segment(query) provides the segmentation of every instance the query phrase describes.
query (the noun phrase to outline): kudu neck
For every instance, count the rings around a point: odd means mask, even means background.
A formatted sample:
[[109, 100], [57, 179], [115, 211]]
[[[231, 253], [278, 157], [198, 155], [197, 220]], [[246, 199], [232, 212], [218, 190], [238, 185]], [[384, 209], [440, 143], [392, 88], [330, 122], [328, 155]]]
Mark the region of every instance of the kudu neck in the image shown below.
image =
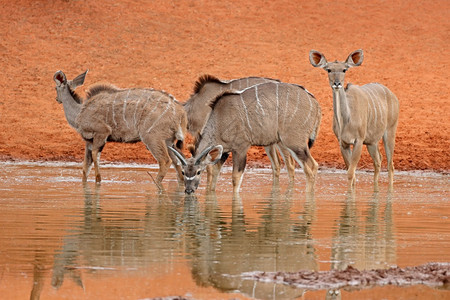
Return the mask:
[[333, 97], [333, 104], [334, 118], [337, 124], [338, 128], [339, 136], [341, 131], [343, 127], [348, 121], [350, 118], [348, 103], [346, 95], [344, 88], [340, 88], [338, 89], [332, 89]]
[[63, 107], [66, 119], [70, 126], [71, 126], [76, 129], [77, 129], [76, 118], [80, 112], [82, 104], [77, 102], [74, 98], [72, 94], [67, 90], [65, 90], [60, 100], [62, 101], [63, 105]]

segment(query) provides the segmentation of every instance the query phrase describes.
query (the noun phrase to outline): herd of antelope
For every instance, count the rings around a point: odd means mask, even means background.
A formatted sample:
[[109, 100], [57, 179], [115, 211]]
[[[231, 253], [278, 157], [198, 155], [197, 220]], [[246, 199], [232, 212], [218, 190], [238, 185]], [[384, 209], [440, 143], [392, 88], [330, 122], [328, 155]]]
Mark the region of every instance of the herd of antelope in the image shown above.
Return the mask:
[[[315, 97], [302, 86], [268, 78], [250, 77], [225, 81], [209, 75], [202, 76], [196, 82], [193, 95], [184, 103], [180, 103], [171, 95], [163, 91], [145, 88], [120, 89], [112, 85], [95, 85], [89, 88], [84, 99], [75, 92], [76, 87], [83, 85], [88, 71], [69, 81], [61, 70], [54, 74], [57, 94], [56, 101], [62, 103], [67, 121], [81, 136], [85, 142], [85, 154], [82, 179], [85, 183], [93, 163], [96, 183], [100, 183], [99, 161], [101, 152], [107, 141], [129, 143], [142, 141], [158, 162], [159, 169], [155, 182], [159, 187], [172, 163], [176, 171], [178, 183], [184, 185], [186, 194], [191, 194], [199, 187], [201, 173], [207, 168], [207, 189], [215, 190], [218, 177], [222, 166], [231, 152], [233, 163], [232, 176], [233, 192], [238, 194], [246, 164], [247, 151], [252, 146], [264, 146], [272, 166], [274, 181], [278, 181], [280, 173], [280, 154], [286, 165], [290, 181], [294, 181], [295, 161], [302, 167], [306, 176], [306, 191], [313, 191], [318, 165], [310, 153], [310, 149], [317, 138], [321, 121], [321, 109]], [[344, 88], [345, 73], [349, 68], [362, 65], [363, 59], [363, 50], [353, 51], [344, 62], [328, 62], [322, 53], [311, 49], [309, 56], [312, 66], [322, 68], [327, 72], [333, 96], [333, 127], [347, 170], [349, 188], [353, 189], [355, 185], [355, 171], [361, 156], [362, 146], [366, 145], [374, 165], [374, 183], [376, 187], [382, 162], [378, 144], [382, 138], [387, 159], [389, 185], [393, 184], [393, 157], [399, 109], [398, 98], [386, 87], [378, 83], [371, 83], [360, 86], [349, 84]], [[187, 158], [183, 153], [185, 137], [188, 131], [194, 137], [195, 145], [190, 147], [191, 157]]]

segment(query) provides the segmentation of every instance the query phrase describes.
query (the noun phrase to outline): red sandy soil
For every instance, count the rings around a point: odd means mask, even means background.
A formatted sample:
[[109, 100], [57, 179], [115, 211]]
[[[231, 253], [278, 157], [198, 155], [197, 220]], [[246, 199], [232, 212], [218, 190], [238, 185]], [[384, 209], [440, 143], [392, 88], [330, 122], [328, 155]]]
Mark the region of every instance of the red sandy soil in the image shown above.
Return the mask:
[[[321, 166], [344, 168], [337, 141], [331, 129], [332, 113], [332, 97], [326, 73], [309, 65], [308, 53], [311, 49], [320, 50], [330, 60], [344, 60], [351, 51], [361, 48], [365, 51], [365, 60], [361, 67], [350, 70], [346, 76], [347, 81], [356, 84], [379, 82], [389, 87], [400, 99], [400, 117], [396, 140], [395, 165], [397, 170], [431, 170], [446, 172], [450, 169], [449, 106], [449, 83], [450, 2], [446, 0], [428, 1], [358, 1], [354, 0], [332, 1], [228, 1], [197, 1], [191, 0], [169, 1], [109, 1], [74, 0], [38, 1], [0, 1], [0, 66], [0, 160], [39, 160], [82, 161], [84, 154], [84, 142], [66, 122], [62, 108], [55, 100], [53, 74], [62, 69], [70, 79], [89, 69], [85, 87], [77, 89], [82, 95], [87, 86], [100, 82], [109, 82], [121, 87], [150, 87], [168, 91], [181, 101], [186, 101], [192, 92], [195, 81], [201, 74], [211, 74], [223, 79], [230, 79], [249, 76], [265, 76], [303, 85], [316, 96], [322, 107], [323, 116], [320, 134], [311, 152]], [[102, 161], [151, 163], [155, 162], [142, 143], [127, 145], [110, 143], [102, 153]], [[249, 162], [255, 165], [269, 166], [269, 162], [260, 147], [249, 151]], [[372, 161], [365, 150], [359, 168], [372, 169]]]

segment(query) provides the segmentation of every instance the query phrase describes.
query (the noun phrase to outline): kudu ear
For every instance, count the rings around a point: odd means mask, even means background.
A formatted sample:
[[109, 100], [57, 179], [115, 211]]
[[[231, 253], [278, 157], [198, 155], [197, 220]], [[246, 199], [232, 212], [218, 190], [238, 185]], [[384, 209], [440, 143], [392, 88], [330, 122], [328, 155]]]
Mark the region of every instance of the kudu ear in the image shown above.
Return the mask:
[[223, 151], [223, 147], [221, 145], [217, 145], [211, 149], [205, 157], [204, 163], [213, 165], [217, 163], [220, 159], [222, 155]]
[[65, 75], [62, 71], [58, 70], [54, 75], [53, 79], [55, 82], [57, 86], [59, 86], [67, 82], [67, 79]]
[[351, 52], [346, 61], [346, 62], [350, 67], [354, 67], [359, 66], [362, 64], [364, 56], [363, 54], [363, 50], [361, 49]]
[[327, 63], [327, 61], [324, 55], [318, 51], [314, 50], [311, 50], [309, 54], [310, 63], [315, 67], [324, 67]]
[[181, 153], [173, 147], [169, 146], [168, 149], [173, 152], [176, 158], [175, 164], [185, 166], [187, 165], [187, 162], [183, 154]]
[[73, 80], [69, 81], [69, 85], [72, 90], [76, 89], [75, 88], [84, 84], [85, 78], [88, 72], [88, 69], [87, 71], [79, 75], [75, 78]]

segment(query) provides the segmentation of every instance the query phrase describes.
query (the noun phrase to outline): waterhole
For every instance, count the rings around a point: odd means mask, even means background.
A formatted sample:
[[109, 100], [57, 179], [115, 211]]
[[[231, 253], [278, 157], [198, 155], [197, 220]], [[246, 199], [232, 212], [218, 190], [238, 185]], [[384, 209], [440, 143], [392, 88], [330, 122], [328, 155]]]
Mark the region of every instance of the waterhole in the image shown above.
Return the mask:
[[381, 174], [378, 192], [374, 190], [371, 172], [358, 172], [356, 192], [348, 193], [346, 183], [346, 173], [334, 170], [319, 170], [314, 194], [305, 194], [305, 175], [298, 169], [293, 186], [288, 183], [287, 173], [281, 173], [280, 185], [272, 185], [271, 171], [264, 169], [246, 170], [239, 197], [233, 196], [230, 169], [224, 168], [215, 193], [204, 191], [204, 179], [195, 196], [188, 198], [178, 186], [173, 168], [164, 180], [165, 192], [159, 192], [147, 172], [157, 174], [156, 166], [140, 165], [104, 164], [101, 169], [103, 181], [100, 185], [94, 183], [92, 173], [87, 184], [81, 184], [81, 164], [61, 163], [0, 163], [0, 299], [145, 299], [157, 297], [180, 296], [190, 299], [321, 299], [327, 298], [358, 299], [412, 299], [416, 298], [441, 299], [449, 296], [448, 286], [436, 287], [419, 284], [374, 286], [352, 289], [331, 290], [318, 286], [300, 287], [278, 282], [252, 280], [241, 275], [250, 272], [281, 272], [346, 270], [349, 266], [358, 270], [365, 270], [413, 267], [429, 263], [450, 263], [450, 232], [449, 175], [418, 172], [396, 172], [393, 190], [388, 188], [386, 172]]

